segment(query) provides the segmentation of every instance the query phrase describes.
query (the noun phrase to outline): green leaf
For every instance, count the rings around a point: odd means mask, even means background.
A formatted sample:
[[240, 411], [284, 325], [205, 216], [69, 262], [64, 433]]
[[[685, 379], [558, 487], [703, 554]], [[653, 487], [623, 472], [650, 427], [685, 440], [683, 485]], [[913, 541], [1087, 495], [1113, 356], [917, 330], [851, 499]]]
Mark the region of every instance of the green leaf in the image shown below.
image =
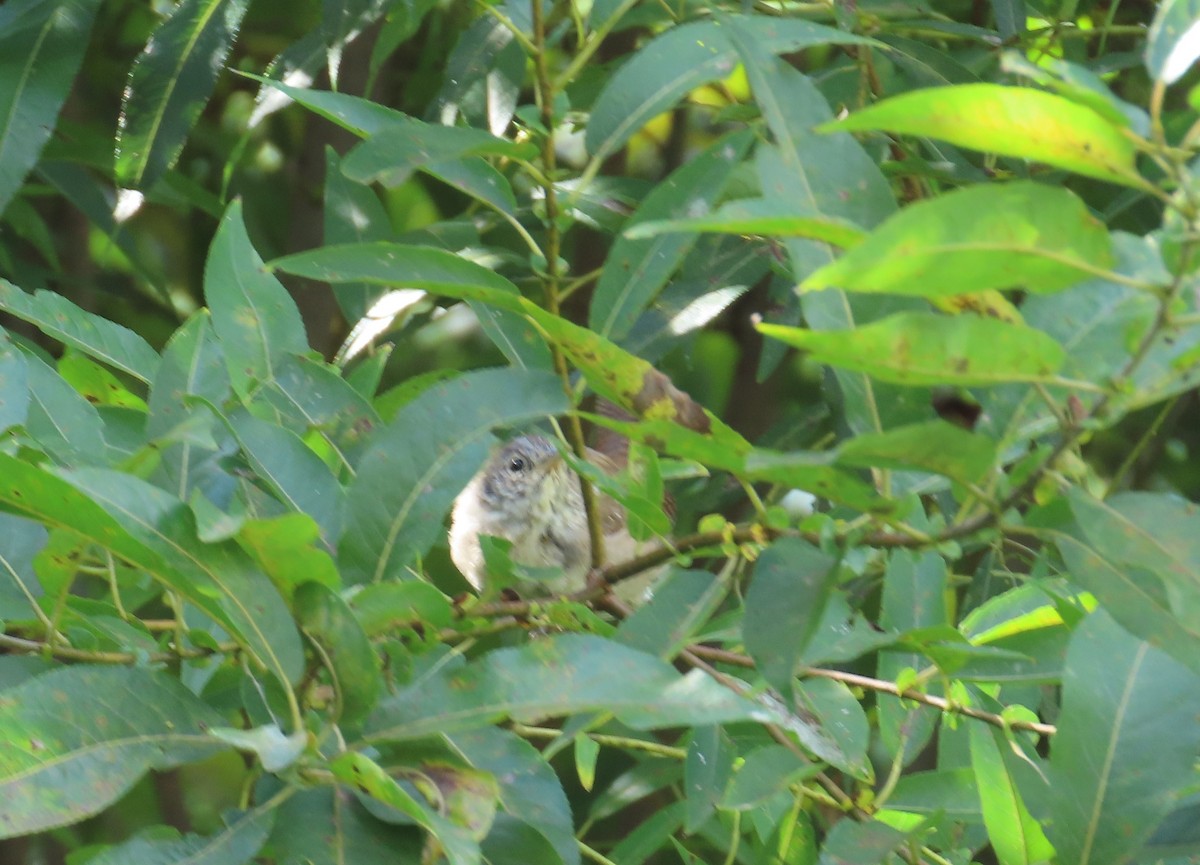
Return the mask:
[[1200, 56], [1200, 4], [1193, 0], [1166, 0], [1158, 6], [1148, 35], [1144, 59], [1146, 67], [1154, 79], [1168, 85], [1173, 84], [1185, 75]]
[[695, 729], [687, 749], [684, 770], [685, 815], [684, 828], [689, 834], [694, 833], [713, 815], [732, 776], [737, 753], [734, 743], [720, 726], [711, 725]]
[[277, 365], [285, 354], [304, 354], [308, 348], [303, 322], [293, 300], [286, 290], [264, 267], [262, 260], [252, 246], [243, 221], [241, 202], [235, 201], [228, 208], [210, 248], [204, 272], [204, 296], [212, 314], [212, 325], [223, 346], [231, 379], [239, 393], [246, 394], [257, 385], [274, 379]]
[[836, 453], [836, 464], [859, 468], [916, 469], [937, 473], [963, 484], [979, 484], [997, 463], [996, 444], [984, 436], [972, 433], [945, 421], [937, 420], [925, 423], [903, 426], [883, 433], [858, 435], [843, 443]]
[[906, 833], [876, 820], [861, 823], [850, 820], [842, 820], [837, 823], [824, 840], [818, 865], [878, 865], [887, 861], [888, 855], [899, 847], [909, 837]]
[[[288, 513], [269, 518], [245, 519], [236, 531], [235, 538], [239, 546], [246, 551], [267, 575], [285, 598], [291, 598], [296, 588], [311, 581], [335, 590], [341, 588], [341, 579], [327, 546], [322, 541], [319, 526], [309, 516], [299, 513]], [[229, 518], [222, 513], [219, 518]]]
[[463, 827], [457, 825], [425, 802], [410, 793], [366, 754], [345, 751], [328, 765], [334, 775], [348, 785], [384, 805], [399, 812], [427, 830], [438, 840], [450, 865], [478, 865], [481, 859], [478, 844]]
[[510, 181], [482, 157], [467, 157], [456, 161], [441, 161], [424, 166], [423, 170], [428, 174], [456, 188], [502, 213], [514, 215], [518, 206]]
[[[893, 551], [884, 576], [880, 628], [894, 633], [949, 624], [946, 609], [947, 563], [933, 551], [920, 554], [908, 551]], [[896, 754], [903, 750], [903, 763], [907, 764], [921, 752], [931, 736], [937, 719], [935, 711], [917, 704], [907, 704], [898, 698], [880, 694], [878, 700], [880, 736], [889, 753]], [[877, 678], [893, 681], [906, 669], [921, 669], [929, 663], [920, 652], [891, 650], [879, 653], [876, 671]]]
[[805, 760], [783, 745], [771, 744], [745, 754], [744, 759], [726, 790], [721, 803], [723, 809], [747, 810], [758, 806], [792, 784], [817, 774], [821, 771], [821, 764]]
[[926, 297], [940, 297], [990, 289], [1023, 288], [1034, 293], [1061, 290], [1112, 264], [1113, 257], [1104, 225], [1090, 215], [1082, 201], [1067, 190], [1029, 182], [1016, 182], [1005, 185], [987, 184], [954, 191], [907, 207], [870, 234], [862, 244], [805, 278], [799, 287], [804, 291], [835, 287], [850, 291], [879, 292]]
[[1197, 533], [1198, 516], [1194, 505], [1171, 495], [1144, 493], [1123, 493], [1101, 502], [1077, 487], [1068, 494], [1081, 539], [1060, 535], [1056, 538], [1071, 572], [1071, 579], [1090, 590], [1117, 621], [1135, 635], [1172, 654], [1176, 658], [1200, 673], [1200, 537]]
[[861, 371], [883, 381], [909, 385], [959, 384], [984, 386], [1014, 381], [1050, 381], [1065, 359], [1064, 349], [1046, 333], [1023, 326], [971, 315], [946, 316], [917, 312], [897, 314], [850, 331], [814, 331], [760, 323], [758, 330], [768, 336], [809, 352], [815, 360], [845, 369]]
[[799, 538], [782, 538], [769, 546], [758, 559], [745, 603], [745, 616], [742, 624], [744, 644], [765, 679], [785, 694], [790, 692], [798, 661], [816, 629], [837, 576], [836, 560]]
[[1200, 750], [1200, 681], [1196, 674], [1149, 645], [1128, 635], [1103, 611], [1095, 611], [1072, 635], [1063, 682], [1062, 707], [1051, 749], [1048, 833], [1063, 865], [1097, 865], [1128, 860], [1194, 783], [1194, 757]]
[[238, 73], [257, 81], [284, 94], [311, 111], [360, 137], [365, 137], [407, 118], [404, 114], [381, 104], [361, 97], [336, 92], [315, 90], [292, 86], [276, 80], [246, 72]]
[[264, 771], [274, 773], [280, 772], [295, 764], [304, 752], [308, 743], [306, 731], [299, 730], [289, 735], [285, 734], [276, 723], [268, 723], [261, 726], [249, 729], [222, 727], [212, 728], [211, 732], [213, 736], [232, 746], [257, 757]]
[[[323, 215], [324, 219], [323, 240], [328, 245], [388, 240], [392, 233], [389, 217], [378, 195], [369, 187], [352, 181], [343, 173], [341, 159], [331, 146], [326, 151], [326, 165]], [[384, 291], [366, 284], [338, 283], [333, 285], [334, 295], [347, 321], [356, 322], [363, 318], [372, 302]]]
[[437, 163], [450, 162], [464, 157], [487, 155], [524, 159], [536, 154], [536, 146], [530, 143], [520, 144], [494, 136], [484, 130], [425, 123], [412, 117], [401, 115], [386, 127], [372, 134], [348, 153], [342, 165], [343, 172], [351, 179], [364, 184], [377, 182], [387, 186], [399, 186], [410, 178], [414, 170], [426, 168]]
[[622, 621], [614, 639], [631, 647], [667, 660], [673, 659], [692, 642], [694, 637], [718, 608], [728, 591], [728, 585], [708, 572], [692, 570], [673, 570], [655, 585], [651, 599], [634, 610], [632, 615]]
[[308, 582], [298, 587], [294, 599], [296, 615], [304, 634], [323, 647], [322, 657], [330, 667], [327, 672], [332, 677], [340, 711], [339, 724], [353, 726], [369, 713], [377, 701], [382, 683], [380, 661], [365, 632], [348, 605], [335, 593], [318, 583]]
[[520, 648], [496, 650], [457, 670], [440, 670], [384, 700], [368, 722], [367, 741], [397, 741], [488, 726], [505, 717], [529, 723], [541, 718], [595, 711], [608, 711], [629, 726], [640, 729], [768, 719], [770, 713], [727, 690], [697, 670], [682, 678], [668, 662], [602, 638], [588, 635], [568, 634], [547, 637]]
[[819, 131], [881, 131], [940, 139], [959, 146], [1043, 163], [1113, 183], [1140, 188], [1147, 185], [1135, 171], [1135, 148], [1119, 127], [1090, 108], [1044, 91], [982, 83], [917, 90], [895, 96], [825, 125]]
[[220, 831], [208, 836], [188, 834], [180, 838], [156, 838], [143, 835], [109, 848], [87, 860], [92, 865], [156, 865], [160, 863], [177, 863], [189, 865], [241, 865], [250, 861], [263, 846], [274, 824], [277, 810], [273, 803], [267, 803], [251, 811], [239, 815]]
[[[814, 754], [854, 777], [870, 783], [874, 777], [874, 770], [866, 755], [872, 731], [865, 709], [845, 683], [825, 679], [813, 678], [805, 681], [794, 689], [794, 699], [801, 715], [818, 725], [822, 740], [829, 743]], [[807, 744], [805, 737], [801, 736], [801, 744]]]
[[55, 129], [59, 112], [68, 95], [84, 56], [99, 0], [11, 0], [0, 9], [0, 119], [0, 214], [20, 187], [29, 170], [37, 163], [43, 147]]
[[847, 220], [838, 217], [806, 213], [793, 202], [775, 199], [746, 199], [726, 203], [710, 214], [644, 221], [629, 225], [622, 233], [627, 239], [641, 239], [676, 232], [722, 233], [771, 237], [791, 237], [812, 239], [843, 248], [853, 248], [867, 236], [862, 230]]
[[[641, 313], [663, 286], [695, 243], [694, 234], [661, 234], [646, 240], [618, 237], [610, 251], [592, 297], [588, 318], [591, 328], [602, 336], [616, 340], [623, 338]], [[704, 214], [713, 207], [750, 146], [753, 136], [747, 129], [718, 139], [656, 186], [630, 220], [630, 224]]]
[[191, 129], [208, 100], [235, 39], [241, 20], [249, 4], [248, 0], [182, 0], [156, 30], [134, 64], [124, 94], [116, 141], [116, 178], [123, 187], [146, 190], [174, 164]]
[[518, 313], [523, 311], [518, 290], [511, 282], [489, 269], [440, 249], [383, 242], [321, 247], [312, 251], [283, 257], [272, 261], [269, 268], [330, 283], [363, 282], [385, 285], [401, 285], [471, 301], [480, 301]]
[[[221, 623], [265, 667], [285, 682], [295, 681], [304, 667], [299, 639], [290, 614], [271, 582], [233, 542], [202, 544], [197, 537], [193, 519], [187, 505], [162, 490], [132, 476], [100, 469], [84, 469], [63, 473], [63, 478], [97, 504], [144, 550], [152, 554], [149, 563], [144, 552], [126, 558], [152, 572], [160, 580]], [[66, 526], [91, 536], [108, 534], [90, 526], [77, 526], [69, 517]]]
[[342, 488], [326, 463], [295, 434], [284, 428], [254, 417], [244, 410], [237, 410], [229, 416], [228, 423], [258, 479], [270, 488], [275, 495], [291, 509], [311, 516], [321, 528], [325, 545], [332, 549], [340, 535], [345, 496]]
[[204, 758], [227, 747], [207, 734], [207, 728], [222, 723], [221, 716], [195, 697], [174, 678], [139, 668], [77, 666], [53, 671], [0, 692], [0, 736], [8, 745], [0, 751], [0, 790], [6, 802], [0, 821], [0, 838], [28, 834], [78, 822], [114, 802], [150, 768], [162, 770]]
[[7, 340], [0, 340], [0, 431], [26, 424], [28, 417], [31, 398], [29, 383], [28, 363], [23, 353]]
[[552, 847], [564, 865], [578, 865], [580, 858], [579, 846], [575, 840], [574, 823], [570, 805], [556, 774], [534, 746], [509, 731], [491, 727], [481, 727], [476, 729], [459, 731], [448, 736], [449, 743], [476, 768], [490, 773], [498, 782], [500, 802], [506, 812], [523, 821], [539, 833]]
[[30, 354], [25, 358], [30, 398], [26, 428], [40, 446], [64, 465], [104, 465], [108, 463], [108, 448], [104, 438], [104, 427], [96, 408], [74, 389], [55, 371], [34, 355]]
[[559, 380], [552, 373], [498, 368], [471, 373], [432, 386], [402, 409], [394, 421], [372, 438], [370, 448], [359, 464], [356, 479], [349, 489], [345, 529], [339, 549], [339, 561], [348, 582], [376, 582], [382, 579], [403, 577], [405, 567], [425, 552], [443, 532], [443, 521], [452, 501], [482, 464], [487, 452], [486, 435], [495, 426], [528, 422], [564, 412], [568, 406]]
[[349, 601], [354, 613], [368, 636], [375, 637], [403, 626], [421, 625], [434, 631], [451, 625], [453, 611], [449, 600], [431, 584], [417, 581], [401, 582], [384, 582], [364, 586], [350, 597]]
[[1006, 764], [1001, 750], [1009, 747], [1002, 732], [981, 724], [973, 724], [968, 727], [971, 759], [984, 822], [1000, 865], [1036, 865], [1050, 859], [1055, 852], [1039, 825], [1030, 814], [1022, 799], [1014, 777]]
[[0, 278], [0, 309], [31, 323], [48, 335], [83, 353], [148, 384], [158, 370], [159, 356], [147, 342], [128, 328], [83, 310], [62, 295], [40, 290], [31, 295]]
[[643, 47], [609, 79], [593, 106], [587, 125], [586, 145], [593, 158], [600, 159], [614, 152], [651, 119], [667, 110], [686, 94], [708, 82], [728, 77], [736, 67], [737, 55], [726, 34], [724, 20], [736, 21], [766, 52], [787, 53], [818, 44], [876, 44], [871, 40], [832, 28], [805, 21], [768, 16], [729, 16], [722, 21], [705, 20], [672, 27]]
[[327, 786], [297, 791], [281, 805], [269, 843], [276, 865], [416, 865], [421, 861], [420, 836], [409, 827], [392, 825], [372, 817], [348, 790], [340, 787]]

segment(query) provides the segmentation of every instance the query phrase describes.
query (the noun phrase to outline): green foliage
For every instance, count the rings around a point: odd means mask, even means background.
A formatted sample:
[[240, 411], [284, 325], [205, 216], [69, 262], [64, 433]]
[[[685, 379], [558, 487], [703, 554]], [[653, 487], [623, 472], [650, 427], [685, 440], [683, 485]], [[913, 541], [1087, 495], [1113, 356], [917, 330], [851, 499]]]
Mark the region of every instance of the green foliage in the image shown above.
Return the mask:
[[[1200, 517], [1194, 389], [1200, 379], [1198, 255], [1197, 3], [1167, 0], [1148, 23], [1133, 4], [787, 3], [518, 0], [181, 0], [174, 4], [16, 0], [0, 6], [0, 724], [0, 859], [6, 862], [135, 863], [654, 863], [1183, 865], [1200, 857]], [[584, 431], [630, 445], [629, 469], [609, 476], [567, 455], [598, 491], [624, 505], [642, 549], [633, 560], [595, 560], [591, 583], [559, 598], [522, 583], [473, 595], [446, 555], [446, 513], [500, 435], [536, 428], [581, 454]]]

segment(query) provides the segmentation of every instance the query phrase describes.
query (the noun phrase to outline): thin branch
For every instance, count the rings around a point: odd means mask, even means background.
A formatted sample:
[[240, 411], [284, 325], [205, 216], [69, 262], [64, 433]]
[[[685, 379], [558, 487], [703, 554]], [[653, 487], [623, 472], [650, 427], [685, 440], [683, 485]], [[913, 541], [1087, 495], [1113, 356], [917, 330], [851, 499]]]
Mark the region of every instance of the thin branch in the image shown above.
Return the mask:
[[[545, 294], [547, 310], [556, 316], [561, 315], [559, 289], [559, 257], [561, 248], [560, 213], [554, 181], [556, 170], [556, 155], [554, 141], [555, 119], [553, 109], [555, 89], [549, 74], [543, 0], [533, 0], [531, 7], [533, 26], [533, 55], [537, 97], [544, 134], [542, 148], [544, 204], [546, 213]], [[587, 519], [591, 550], [591, 563], [594, 568], [602, 567], [605, 561], [604, 536], [598, 502], [594, 488], [586, 478], [580, 477], [579, 481]], [[581, 460], [586, 460], [586, 446], [581, 422], [577, 414], [573, 413], [566, 418], [568, 441], [575, 456]], [[551, 341], [550, 346], [555, 370], [561, 379], [568, 398], [573, 398], [574, 394], [565, 355], [557, 344]]]
[[[943, 698], [913, 690], [901, 690], [892, 682], [842, 671], [822, 668], [806, 667], [799, 672], [803, 676], [828, 679], [924, 704], [943, 712], [971, 717], [1002, 729], [1021, 729], [1049, 736], [1057, 733], [1054, 725], [1017, 719], [1009, 720], [999, 715], [959, 704]], [[687, 650], [697, 656], [728, 664], [749, 668], [755, 668], [755, 662], [746, 655], [712, 647], [693, 645]]]

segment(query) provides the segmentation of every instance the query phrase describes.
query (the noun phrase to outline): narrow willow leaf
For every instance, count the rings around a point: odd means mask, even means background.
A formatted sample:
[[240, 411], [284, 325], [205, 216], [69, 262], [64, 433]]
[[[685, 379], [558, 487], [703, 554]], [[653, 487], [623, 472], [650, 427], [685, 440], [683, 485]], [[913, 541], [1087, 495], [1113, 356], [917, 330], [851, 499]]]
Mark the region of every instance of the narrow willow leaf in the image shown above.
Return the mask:
[[303, 354], [308, 348], [304, 326], [295, 303], [281, 283], [265, 270], [262, 260], [252, 246], [243, 221], [241, 202], [236, 200], [228, 208], [210, 248], [204, 271], [205, 299], [212, 313], [212, 325], [223, 346], [231, 379], [238, 392], [245, 393], [258, 384], [271, 381], [275, 376], [275, 367], [286, 354]]
[[668, 662], [590, 634], [555, 635], [520, 648], [496, 650], [458, 670], [445, 670], [427, 676], [383, 701], [369, 721], [366, 738], [371, 741], [395, 741], [477, 728], [507, 717], [526, 722], [559, 715], [608, 710], [629, 726], [639, 729], [767, 719], [772, 715], [697, 672], [681, 677]]
[[1056, 95], [1032, 89], [981, 83], [919, 90], [897, 95], [822, 127], [821, 131], [880, 131], [940, 139], [962, 147], [1045, 163], [1090, 177], [1137, 188], [1146, 186], [1134, 167], [1135, 153], [1133, 143], [1118, 127], [1092, 109]]
[[765, 679], [785, 694], [790, 692], [797, 665], [820, 620], [837, 575], [836, 561], [807, 542], [796, 538], [782, 538], [769, 546], [758, 559], [746, 598], [743, 625], [743, 642]]
[[1020, 75], [1073, 101], [1091, 108], [1117, 125], [1129, 127], [1140, 136], [1150, 137], [1151, 122], [1146, 111], [1118, 98], [1101, 76], [1084, 66], [1056, 57], [1041, 57], [1036, 64], [1018, 51], [1008, 50], [1001, 57], [1001, 67], [1004, 71]]
[[371, 439], [371, 447], [359, 464], [357, 476], [348, 493], [346, 526], [338, 552], [343, 573], [349, 582], [371, 582], [403, 576], [405, 566], [424, 553], [444, 531], [444, 518], [452, 502], [482, 464], [488, 450], [486, 435], [495, 426], [526, 423], [564, 412], [568, 406], [559, 380], [551, 372], [497, 369], [466, 374], [431, 387], [401, 409], [395, 420]]
[[277, 812], [274, 804], [265, 804], [256, 809], [234, 817], [224, 829], [207, 836], [188, 834], [180, 838], [149, 837], [148, 832], [111, 847], [88, 860], [93, 865], [150, 865], [169, 862], [190, 865], [243, 865], [251, 860], [264, 844], [274, 824]]
[[500, 212], [511, 216], [517, 212], [518, 203], [508, 178], [480, 156], [468, 156], [455, 161], [438, 161], [424, 166], [422, 171], [456, 188]]
[[1167, 0], [1158, 6], [1149, 32], [1144, 58], [1146, 67], [1155, 79], [1167, 85], [1175, 83], [1191, 68], [1200, 56], [1200, 8], [1194, 0]]
[[[734, 70], [738, 58], [721, 22], [710, 19], [672, 27], [643, 47], [609, 79], [593, 106], [587, 125], [586, 145], [593, 158], [603, 158], [619, 148], [651, 119], [667, 110], [688, 93], [708, 82], [728, 77]], [[765, 52], [786, 53], [817, 44], [876, 44], [871, 40], [829, 27], [795, 19], [749, 15], [728, 17], [746, 30]]]
[[1006, 764], [1001, 750], [1009, 747], [1002, 732], [981, 724], [973, 724], [968, 728], [972, 766], [981, 806], [982, 817], [998, 859], [1001, 865], [1036, 865], [1050, 859], [1054, 852], [1042, 829], [1032, 816], [1021, 797], [1014, 777]]
[[725, 792], [721, 803], [723, 808], [745, 811], [759, 805], [796, 782], [815, 775], [821, 771], [821, 764], [804, 759], [783, 745], [771, 744], [753, 750], [743, 756], [743, 761]]
[[[865, 710], [859, 700], [846, 684], [825, 679], [808, 679], [794, 690], [794, 699], [799, 711], [818, 725], [823, 739], [829, 741], [833, 747], [814, 753], [851, 776], [870, 783], [874, 780], [874, 770], [867, 756], [867, 748], [871, 741], [872, 729]], [[830, 752], [835, 756], [834, 760], [829, 759]]]
[[132, 68], [123, 99], [116, 144], [116, 177], [123, 188], [146, 189], [159, 179], [176, 160], [191, 129], [208, 100], [231, 48], [250, 0], [181, 0], [155, 32]]
[[321, 29], [328, 59], [327, 68], [332, 88], [337, 91], [342, 57], [346, 44], [354, 39], [368, 26], [379, 19], [390, 5], [384, 0], [321, 0]]
[[1018, 325], [966, 315], [948, 317], [929, 313], [900, 313], [851, 331], [812, 331], [762, 323], [757, 329], [766, 335], [809, 352], [815, 360], [842, 368], [860, 371], [884, 381], [910, 385], [960, 384], [984, 386], [1016, 381], [1051, 381], [1065, 359], [1065, 352], [1059, 344], [1043, 332]]
[[[304, 665], [299, 638], [290, 613], [272, 583], [233, 542], [205, 544], [198, 539], [193, 518], [187, 505], [164, 491], [128, 474], [96, 469], [84, 469], [62, 474], [65, 479], [104, 510], [142, 549], [151, 552], [150, 573], [220, 622], [265, 667], [286, 683], [297, 680]], [[135, 564], [142, 565], [145, 554], [130, 559]]]
[[1032, 292], [1053, 292], [1067, 287], [1112, 264], [1113, 258], [1108, 233], [1100, 222], [1091, 216], [1083, 202], [1068, 190], [1029, 182], [1017, 182], [1005, 185], [987, 184], [959, 190], [907, 207], [870, 234], [862, 244], [805, 278], [799, 286], [804, 291], [835, 287], [849, 291], [878, 292], [939, 298], [990, 289], [1022, 288]]
[[974, 434], [945, 421], [939, 420], [900, 427], [883, 433], [861, 435], [850, 439], [837, 448], [836, 464], [853, 467], [896, 469], [918, 469], [943, 475], [961, 483], [972, 484], [980, 482], [996, 464], [997, 450], [995, 443], [982, 435]]
[[335, 592], [315, 582], [309, 582], [300, 586], [294, 597], [296, 616], [305, 635], [322, 646], [330, 667], [327, 671], [332, 678], [340, 712], [339, 723], [350, 728], [363, 719], [373, 708], [379, 696], [382, 680], [379, 657], [349, 606]]
[[96, 408], [74, 389], [54, 370], [34, 354], [29, 354], [25, 357], [30, 399], [26, 428], [42, 448], [56, 458], [61, 464], [73, 466], [92, 465], [107, 465], [109, 460], [108, 448], [104, 436], [104, 426]]
[[137, 668], [76, 666], [55, 670], [0, 693], [0, 736], [7, 746], [0, 750], [0, 791], [6, 803], [0, 818], [0, 838], [28, 834], [78, 822], [114, 802], [149, 769], [165, 770], [183, 763], [197, 761], [227, 747], [210, 736], [206, 730], [223, 722], [222, 717], [168, 675]]
[[326, 247], [273, 260], [269, 268], [331, 283], [360, 282], [416, 288], [469, 301], [480, 301], [514, 312], [523, 312], [519, 292], [511, 282], [487, 268], [440, 249], [383, 242], [370, 242]]
[[492, 727], [482, 727], [455, 733], [447, 737], [451, 745], [475, 767], [491, 774], [498, 782], [500, 802], [506, 812], [523, 821], [535, 830], [549, 843], [564, 865], [578, 865], [580, 858], [579, 846], [574, 837], [574, 821], [570, 805], [557, 776], [536, 748], [510, 731]]
[[859, 228], [848, 221], [837, 217], [804, 213], [791, 201], [772, 199], [745, 199], [726, 203], [710, 214], [670, 219], [651, 220], [630, 225], [622, 232], [625, 237], [635, 239], [654, 237], [665, 233], [684, 232], [723, 233], [772, 237], [792, 237], [816, 240], [844, 248], [852, 248], [861, 242], [867, 235]]
[[[930, 552], [919, 554], [907, 551], [896, 551], [891, 554], [884, 577], [880, 628], [894, 633], [949, 624], [944, 600], [947, 587], [947, 564], [938, 554]], [[880, 737], [890, 754], [903, 754], [902, 761], [905, 765], [919, 755], [932, 735], [937, 718], [933, 709], [915, 704], [908, 704], [898, 698], [880, 694], [878, 700]], [[920, 669], [929, 662], [919, 651], [880, 651], [875, 674], [881, 679], [894, 681], [905, 668]]]
[[289, 508], [312, 517], [321, 528], [324, 541], [331, 549], [340, 535], [345, 497], [341, 486], [327, 464], [295, 434], [280, 426], [254, 417], [243, 409], [229, 415], [228, 422], [256, 474]]
[[[370, 187], [352, 181], [343, 174], [341, 159], [332, 147], [326, 149], [326, 161], [323, 241], [329, 246], [346, 243], [380, 241], [388, 239], [392, 233], [389, 217], [379, 197]], [[332, 290], [347, 321], [356, 322], [362, 319], [373, 301], [383, 293], [381, 289], [367, 284], [335, 283]]]
[[[646, 240], [619, 237], [611, 248], [593, 294], [589, 314], [590, 327], [604, 337], [619, 340], [626, 335], [638, 316], [661, 289], [695, 242], [694, 234], [662, 234]], [[735, 169], [739, 166], [753, 139], [751, 132], [746, 130], [718, 139], [655, 187], [631, 218], [630, 224], [699, 215], [711, 209], [716, 203]]]
[[147, 383], [152, 380], [158, 369], [159, 356], [147, 342], [128, 328], [83, 310], [61, 295], [41, 289], [31, 295], [0, 278], [0, 309], [37, 326], [44, 333], [83, 353]]
[[46, 142], [55, 128], [59, 111], [65, 101], [84, 56], [99, 0], [13, 0], [0, 7], [0, 119], [0, 209], [1, 213], [37, 161]]
[[337, 92], [317, 90], [294, 86], [252, 73], [240, 72], [245, 76], [282, 93], [311, 111], [360, 137], [364, 137], [385, 128], [390, 124], [403, 121], [407, 115], [365, 98]]
[[447, 162], [468, 156], [490, 155], [526, 159], [536, 153], [536, 146], [530, 143], [520, 144], [494, 136], [483, 130], [464, 127], [453, 127], [427, 123], [403, 115], [387, 127], [372, 134], [352, 149], [343, 162], [342, 169], [346, 176], [360, 183], [378, 182], [388, 186], [397, 186], [405, 182], [415, 170], [441, 162]]
[[1073, 633], [1064, 670], [1062, 707], [1051, 749], [1048, 834], [1063, 865], [1099, 865], [1129, 860], [1194, 781], [1194, 759], [1200, 748], [1200, 678], [1168, 656], [1124, 632], [1105, 611], [1096, 611]]
[[734, 763], [738, 756], [736, 746], [720, 726], [711, 725], [695, 729], [687, 749], [684, 770], [684, 789], [686, 805], [684, 827], [688, 833], [695, 833], [712, 816], [733, 774]]

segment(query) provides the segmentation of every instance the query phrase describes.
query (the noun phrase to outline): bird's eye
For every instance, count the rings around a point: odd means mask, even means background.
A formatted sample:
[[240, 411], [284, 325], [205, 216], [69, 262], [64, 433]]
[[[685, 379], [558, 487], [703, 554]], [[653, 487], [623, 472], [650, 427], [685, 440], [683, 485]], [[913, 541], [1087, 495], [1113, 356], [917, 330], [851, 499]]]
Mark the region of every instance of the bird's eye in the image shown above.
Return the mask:
[[509, 463], [509, 469], [513, 474], [523, 472], [527, 467], [527, 461], [522, 457], [517, 456], [511, 459]]

